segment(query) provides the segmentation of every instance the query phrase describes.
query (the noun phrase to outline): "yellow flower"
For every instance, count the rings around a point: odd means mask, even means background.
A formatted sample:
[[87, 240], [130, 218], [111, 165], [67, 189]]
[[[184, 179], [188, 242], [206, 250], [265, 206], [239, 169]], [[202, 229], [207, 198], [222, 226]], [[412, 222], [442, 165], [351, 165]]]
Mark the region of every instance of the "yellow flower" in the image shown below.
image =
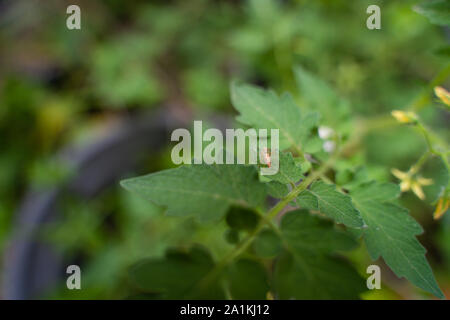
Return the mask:
[[402, 180], [400, 184], [401, 192], [405, 192], [411, 189], [411, 186], [412, 184], [410, 179], [406, 180], [406, 178], [403, 182]]
[[416, 179], [420, 185], [427, 186], [432, 184], [433, 182], [433, 180], [428, 178], [418, 177]]
[[422, 186], [427, 186], [433, 183], [432, 179], [425, 178], [421, 177], [413, 177], [413, 173], [411, 171], [405, 172], [401, 171], [397, 169], [393, 168], [391, 172], [394, 176], [400, 180], [400, 186], [401, 192], [405, 192], [411, 190], [419, 199], [423, 200], [425, 199], [425, 195], [422, 189]]
[[397, 110], [393, 110], [391, 113], [391, 114], [398, 122], [403, 123], [414, 123], [417, 119], [416, 115], [412, 112], [408, 112]]
[[410, 176], [407, 172], [403, 172], [397, 169], [393, 168], [392, 170], [391, 168], [391, 173], [397, 178], [401, 181], [400, 184], [401, 192], [405, 192], [411, 189], [411, 185], [412, 181]]
[[443, 215], [448, 209], [450, 205], [450, 199], [448, 198], [441, 197], [439, 200], [433, 215], [434, 219], [440, 219]]
[[434, 88], [434, 91], [437, 97], [445, 104], [449, 106], [450, 106], [450, 94], [447, 90], [442, 87], [437, 86], [437, 87]]
[[395, 168], [394, 168], [392, 169], [391, 170], [392, 174], [396, 177], [401, 180], [403, 180], [409, 177], [409, 174], [407, 172], [403, 172]]
[[425, 195], [424, 194], [420, 184], [417, 182], [413, 182], [411, 185], [411, 190], [416, 194], [419, 199], [423, 200], [425, 199]]

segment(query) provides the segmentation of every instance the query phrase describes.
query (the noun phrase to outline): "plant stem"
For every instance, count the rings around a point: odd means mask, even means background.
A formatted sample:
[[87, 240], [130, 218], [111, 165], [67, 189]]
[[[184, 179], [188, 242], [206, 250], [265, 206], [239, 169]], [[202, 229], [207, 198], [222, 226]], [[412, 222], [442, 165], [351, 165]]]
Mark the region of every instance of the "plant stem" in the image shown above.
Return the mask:
[[[433, 147], [432, 140], [432, 139], [436, 140], [436, 136], [432, 131], [428, 129], [419, 121], [418, 120], [417, 127], [423, 135], [426, 141], [428, 147], [428, 151], [424, 156], [426, 155], [428, 157], [430, 152], [431, 153], [441, 157], [444, 162], [445, 166], [446, 164], [447, 169], [450, 169], [447, 157], [447, 153], [445, 152], [441, 152], [437, 150]], [[446, 148], [444, 149], [448, 149], [446, 143], [442, 143], [442, 145]], [[419, 170], [415, 171], [416, 172]]]
[[421, 122], [419, 121], [417, 124], [417, 128], [420, 130], [424, 137], [426, 141], [428, 148], [430, 152], [436, 154], [436, 152], [432, 144], [431, 138], [427, 130]]
[[426, 152], [418, 159], [418, 161], [409, 169], [409, 173], [412, 175], [413, 175], [418, 172], [429, 157], [431, 153], [431, 150], [430, 150]]

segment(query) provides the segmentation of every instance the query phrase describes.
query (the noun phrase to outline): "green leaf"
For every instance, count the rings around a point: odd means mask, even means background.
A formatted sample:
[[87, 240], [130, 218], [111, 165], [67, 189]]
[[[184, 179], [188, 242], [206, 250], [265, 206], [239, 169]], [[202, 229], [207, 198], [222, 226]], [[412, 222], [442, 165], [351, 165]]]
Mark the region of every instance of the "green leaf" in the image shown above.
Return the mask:
[[233, 205], [248, 207], [254, 207], [262, 204], [266, 196], [265, 186], [258, 181], [256, 168], [252, 166], [238, 165], [203, 165], [182, 166], [178, 168], [166, 170], [135, 178], [122, 181], [121, 185], [130, 191], [138, 193], [158, 205], [167, 207], [167, 214], [177, 216], [195, 216], [201, 221], [218, 220], [223, 217], [229, 207]]
[[434, 203], [436, 201], [444, 194], [445, 190], [449, 183], [450, 176], [446, 165], [441, 157], [434, 156], [427, 160], [423, 166], [420, 173], [424, 178], [432, 179], [432, 184], [422, 187], [425, 195], [425, 200], [430, 203]]
[[313, 137], [306, 142], [304, 146], [304, 152], [313, 154], [323, 150], [323, 148], [324, 140], [318, 137]]
[[415, 11], [423, 15], [429, 19], [431, 23], [441, 25], [450, 25], [450, 2], [447, 0], [428, 0], [430, 1], [423, 2], [419, 5], [415, 6]]
[[336, 230], [331, 222], [309, 214], [306, 210], [297, 210], [286, 213], [281, 222], [281, 231], [285, 245], [288, 249], [278, 259], [275, 269], [274, 283], [279, 299], [357, 299], [360, 293], [365, 290], [365, 282], [351, 266], [344, 260], [332, 254], [337, 250], [347, 250], [353, 248], [356, 243], [348, 234]]
[[400, 277], [404, 277], [420, 288], [431, 293], [440, 298], [444, 298], [443, 294], [439, 288], [431, 269], [425, 257], [426, 250], [415, 237], [423, 232], [421, 226], [409, 215], [407, 210], [389, 202], [398, 197], [400, 191], [398, 186], [391, 183], [381, 183], [371, 182], [355, 190], [351, 194], [354, 202], [361, 214], [367, 226], [364, 233], [364, 239], [370, 255], [373, 260], [375, 260], [382, 256], [387, 265]]
[[271, 181], [269, 182], [264, 184], [266, 187], [267, 193], [271, 196], [278, 199], [282, 198], [286, 195], [288, 194], [289, 190], [286, 184], [283, 184], [275, 181]]
[[315, 181], [310, 187], [310, 188], [300, 193], [297, 199], [299, 205], [305, 208], [313, 210], [317, 210], [333, 219], [338, 223], [342, 223], [350, 227], [363, 227], [363, 221], [359, 212], [353, 205], [350, 197], [337, 191], [334, 185], [330, 185], [320, 181]]
[[434, 50], [433, 51], [434, 54], [442, 56], [445, 58], [446, 58], [450, 57], [450, 45], [445, 45], [443, 46], [438, 48]]
[[214, 263], [209, 253], [202, 247], [196, 246], [187, 251], [175, 250], [169, 250], [164, 258], [161, 259], [151, 258], [143, 260], [131, 267], [129, 273], [132, 283], [141, 290], [150, 293], [158, 293], [158, 298], [167, 299], [224, 299], [224, 294], [218, 282], [211, 284], [198, 295], [192, 293], [197, 292], [194, 287], [214, 268]]
[[226, 241], [231, 244], [236, 244], [238, 243], [240, 238], [239, 231], [235, 229], [227, 229], [224, 235]]
[[350, 112], [349, 104], [344, 100], [340, 98], [328, 84], [303, 68], [298, 65], [294, 70], [294, 71], [298, 86], [304, 100], [309, 108], [313, 110], [318, 110], [322, 115], [324, 119], [324, 123], [329, 125], [334, 128], [341, 128], [345, 122], [349, 118]]
[[304, 173], [308, 172], [311, 168], [312, 166], [311, 162], [307, 161], [309, 160], [302, 161], [304, 160], [300, 160], [300, 158], [296, 158], [295, 160], [298, 165], [299, 163], [303, 173]]
[[257, 255], [264, 258], [273, 257], [280, 253], [282, 246], [281, 241], [277, 234], [273, 231], [269, 229], [265, 229], [260, 232], [255, 239], [252, 245], [255, 253]]
[[226, 221], [229, 226], [234, 229], [239, 230], [246, 230], [250, 231], [255, 228], [259, 220], [259, 216], [254, 211], [245, 208], [232, 206], [228, 211], [226, 215]]
[[266, 272], [263, 266], [259, 263], [255, 261], [247, 259], [241, 259], [232, 264], [228, 269], [227, 277], [227, 281], [232, 300], [233, 299], [252, 300], [256, 299], [261, 300], [266, 300], [266, 295], [269, 290], [269, 286]]
[[277, 173], [273, 175], [267, 176], [268, 179], [276, 181], [285, 184], [290, 183], [294, 184], [300, 180], [303, 176], [301, 166], [297, 165], [291, 153], [287, 153], [279, 152], [279, 169]]
[[239, 84], [235, 82], [231, 86], [231, 97], [233, 105], [240, 113], [236, 120], [244, 124], [257, 129], [279, 129], [280, 145], [281, 150], [294, 146], [301, 148], [302, 144], [306, 141], [309, 135], [309, 131], [317, 124], [319, 117], [318, 113], [310, 113], [302, 117], [301, 110], [295, 103], [291, 95], [286, 93], [279, 97], [274, 91], [266, 91], [257, 87], [245, 84]]
[[351, 170], [350, 169], [346, 169], [338, 171], [336, 175], [336, 183], [342, 187], [348, 190], [352, 190], [358, 187], [362, 184], [370, 181], [366, 167], [359, 167]]

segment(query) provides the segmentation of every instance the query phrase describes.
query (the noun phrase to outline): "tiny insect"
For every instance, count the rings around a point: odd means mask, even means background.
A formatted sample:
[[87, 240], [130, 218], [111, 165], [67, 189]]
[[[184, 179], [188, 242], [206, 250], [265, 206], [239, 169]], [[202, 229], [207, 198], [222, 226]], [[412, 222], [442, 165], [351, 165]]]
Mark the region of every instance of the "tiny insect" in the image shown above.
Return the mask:
[[262, 149], [261, 152], [263, 163], [268, 165], [269, 169], [271, 166], [271, 157], [268, 151], [268, 147], [267, 149], [266, 147]]

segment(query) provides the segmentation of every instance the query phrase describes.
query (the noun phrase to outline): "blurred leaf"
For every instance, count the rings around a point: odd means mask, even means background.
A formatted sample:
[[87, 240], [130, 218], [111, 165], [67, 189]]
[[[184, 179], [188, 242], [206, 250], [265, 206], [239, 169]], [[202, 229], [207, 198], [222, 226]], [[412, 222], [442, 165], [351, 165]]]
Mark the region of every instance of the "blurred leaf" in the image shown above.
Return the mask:
[[313, 154], [323, 150], [324, 140], [318, 137], [314, 137], [310, 139], [309, 139], [304, 146], [304, 152], [307, 153]]
[[196, 68], [188, 71], [184, 76], [184, 83], [187, 95], [191, 98], [191, 101], [200, 107], [213, 108], [217, 108], [229, 101], [228, 100], [227, 82], [223, 77], [220, 72], [216, 70], [212, 66], [208, 68]]
[[43, 188], [53, 187], [65, 182], [70, 177], [74, 174], [74, 169], [69, 164], [69, 163], [61, 160], [53, 159], [43, 159], [30, 166], [29, 171], [29, 178], [34, 187], [38, 189]]
[[267, 50], [270, 46], [270, 40], [267, 35], [268, 34], [261, 33], [259, 29], [255, 28], [244, 28], [234, 32], [230, 37], [230, 45], [237, 49], [245, 52], [258, 54]]
[[218, 220], [223, 217], [227, 209], [232, 205], [251, 207], [257, 206], [263, 202], [266, 196], [264, 185], [257, 180], [257, 173], [255, 167], [240, 165], [191, 165], [162, 171], [144, 176], [125, 180], [121, 182], [122, 186], [131, 191], [140, 194], [158, 205], [167, 207], [167, 214], [177, 216], [184, 216], [193, 215], [201, 221]]
[[370, 178], [369, 179], [367, 168], [365, 167], [359, 167], [352, 170], [348, 169], [340, 170], [336, 175], [336, 183], [340, 186], [348, 190], [352, 190], [358, 187], [365, 182], [369, 182]]
[[40, 137], [40, 143], [44, 148], [52, 145], [58, 139], [60, 139], [63, 131], [73, 119], [78, 106], [73, 99], [57, 97], [46, 100], [37, 110], [37, 121], [36, 125], [39, 137]]
[[450, 45], [447, 45], [440, 47], [433, 51], [435, 54], [440, 55], [444, 57], [450, 57]]
[[427, 160], [422, 168], [420, 172], [421, 176], [428, 179], [432, 179], [432, 183], [427, 186], [423, 186], [423, 190], [425, 194], [425, 200], [430, 203], [435, 203], [444, 193], [449, 183], [450, 177], [447, 167], [442, 158], [437, 156], [433, 156], [433, 157]]
[[428, 0], [430, 1], [423, 2], [415, 7], [415, 10], [429, 19], [431, 23], [442, 25], [450, 25], [450, 2], [447, 0]]
[[269, 229], [265, 229], [260, 232], [257, 236], [253, 243], [253, 249], [256, 255], [266, 258], [273, 257], [279, 254], [282, 248], [281, 241], [278, 236], [275, 232]]
[[227, 280], [231, 296], [232, 299], [245, 300], [264, 300], [269, 289], [267, 274], [263, 266], [255, 261], [247, 259], [240, 259], [231, 265], [228, 269], [227, 276]]
[[383, 130], [375, 131], [367, 135], [364, 141], [364, 145], [366, 153], [366, 159], [369, 164], [376, 164], [385, 166], [389, 168], [406, 168], [409, 163], [413, 163], [426, 149], [426, 144], [422, 137], [412, 128], [408, 126], [399, 126], [397, 127], [388, 127]]
[[92, 74], [91, 79], [93, 92], [107, 103], [107, 107], [123, 107], [130, 104], [149, 104], [158, 101], [164, 93], [158, 80], [152, 72], [149, 63], [158, 50], [158, 43], [154, 39], [141, 35], [132, 35], [121, 40], [109, 43], [99, 47], [94, 51], [92, 59]]
[[349, 104], [337, 95], [331, 87], [326, 83], [298, 65], [294, 70], [296, 79], [302, 96], [308, 107], [321, 113], [324, 119], [324, 123], [336, 129], [342, 128], [349, 118], [350, 112]]
[[142, 260], [131, 268], [129, 272], [131, 281], [139, 288], [144, 291], [150, 293], [159, 293], [159, 298], [168, 299], [184, 299], [188, 298], [195, 299], [224, 299], [223, 293], [218, 282], [212, 284], [198, 295], [194, 294], [196, 286], [214, 267], [214, 263], [209, 253], [204, 249], [200, 247], [193, 247], [187, 251], [173, 250], [167, 252], [164, 258], [160, 259], [153, 258]]
[[252, 210], [240, 207], [232, 206], [228, 211], [226, 215], [226, 220], [228, 225], [232, 228], [238, 230], [245, 230], [249, 231], [253, 230], [256, 226], [259, 220], [259, 216]]
[[352, 267], [345, 261], [331, 255], [336, 250], [347, 250], [352, 248], [355, 244], [351, 237], [341, 232], [334, 230], [333, 225], [327, 221], [311, 215], [306, 210], [297, 210], [286, 213], [281, 222], [281, 232], [290, 249], [289, 252], [284, 252], [276, 263], [274, 279], [275, 288], [279, 299], [357, 299], [360, 293], [365, 290], [364, 281]]
[[275, 198], [281, 198], [288, 194], [289, 190], [286, 184], [280, 183], [275, 181], [271, 181], [269, 182], [264, 184], [269, 195]]
[[224, 235], [227, 242], [231, 244], [237, 244], [239, 241], [240, 236], [239, 235], [239, 231], [238, 231], [235, 229], [228, 229], [227, 231], [226, 229], [225, 235]]

